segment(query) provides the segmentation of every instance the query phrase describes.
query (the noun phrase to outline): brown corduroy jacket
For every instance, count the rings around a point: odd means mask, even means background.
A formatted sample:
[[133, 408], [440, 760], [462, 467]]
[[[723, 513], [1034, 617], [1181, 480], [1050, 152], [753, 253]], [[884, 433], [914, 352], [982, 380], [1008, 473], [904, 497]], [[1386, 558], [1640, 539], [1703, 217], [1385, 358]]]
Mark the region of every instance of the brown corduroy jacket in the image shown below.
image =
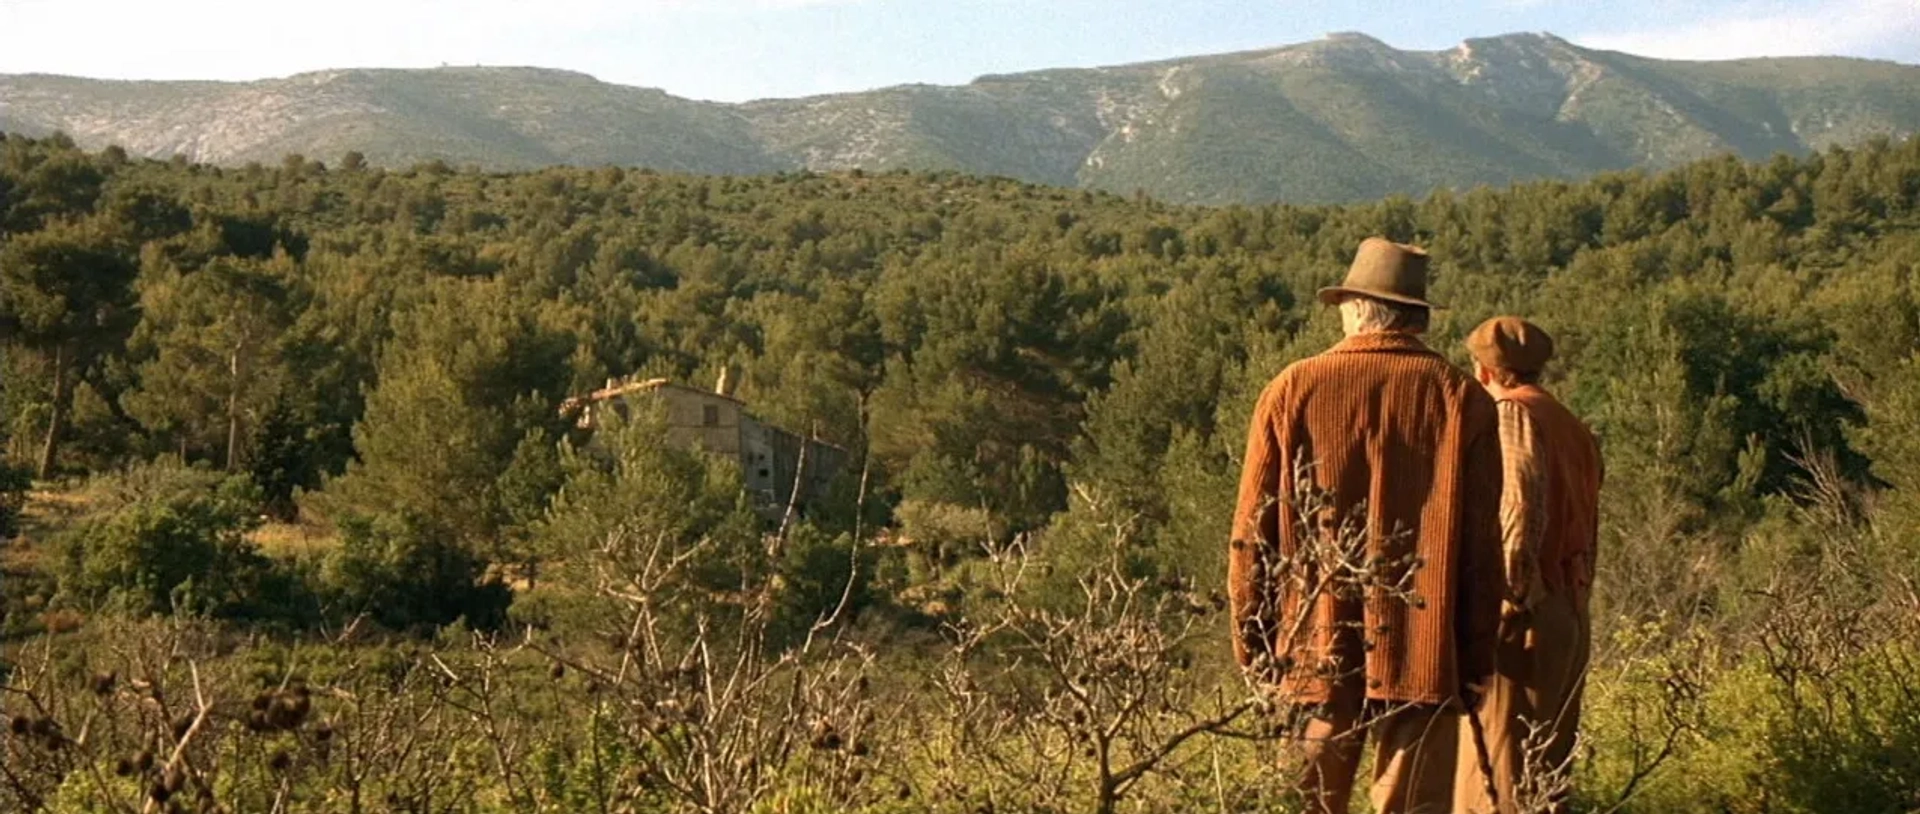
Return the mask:
[[[1442, 704], [1492, 674], [1503, 579], [1499, 511], [1502, 466], [1496, 407], [1483, 388], [1410, 334], [1374, 333], [1348, 338], [1326, 352], [1288, 367], [1263, 391], [1251, 422], [1229, 556], [1229, 583], [1236, 655], [1245, 666], [1262, 669], [1284, 697], [1297, 702], [1325, 702], [1334, 682], [1362, 682], [1368, 699]], [[1357, 549], [1343, 557], [1325, 553], [1342, 538]], [[1303, 547], [1307, 532], [1326, 544]]]

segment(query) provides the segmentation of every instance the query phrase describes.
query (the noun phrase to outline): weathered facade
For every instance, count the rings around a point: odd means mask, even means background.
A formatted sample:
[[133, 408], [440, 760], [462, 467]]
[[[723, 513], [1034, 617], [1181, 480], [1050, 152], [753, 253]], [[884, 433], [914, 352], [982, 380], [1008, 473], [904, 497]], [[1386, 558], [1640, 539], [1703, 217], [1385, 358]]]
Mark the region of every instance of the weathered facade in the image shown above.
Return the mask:
[[[665, 440], [681, 448], [698, 449], [738, 460], [744, 485], [764, 513], [778, 517], [791, 502], [801, 509], [822, 499], [847, 459], [845, 449], [763, 422], [747, 411], [745, 403], [733, 397], [725, 374], [715, 390], [702, 390], [660, 379], [609, 380], [605, 388], [564, 402], [562, 412], [574, 416], [579, 428], [592, 430], [608, 409], [623, 417], [635, 398], [654, 398], [662, 402], [667, 426]], [[798, 500], [793, 500], [796, 484], [799, 488]]]

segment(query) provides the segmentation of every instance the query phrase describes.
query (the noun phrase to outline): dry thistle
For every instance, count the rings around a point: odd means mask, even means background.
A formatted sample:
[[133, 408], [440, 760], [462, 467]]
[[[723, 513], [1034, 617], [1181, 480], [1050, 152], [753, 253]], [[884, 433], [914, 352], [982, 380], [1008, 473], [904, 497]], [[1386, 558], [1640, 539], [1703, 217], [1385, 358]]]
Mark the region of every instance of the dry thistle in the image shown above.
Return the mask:
[[296, 685], [292, 690], [279, 693], [274, 696], [265, 713], [267, 723], [274, 729], [285, 731], [296, 729], [304, 724], [311, 710], [310, 693], [304, 685]]
[[843, 744], [842, 737], [831, 722], [824, 719], [816, 723], [810, 743], [814, 749], [829, 751], [838, 750]]

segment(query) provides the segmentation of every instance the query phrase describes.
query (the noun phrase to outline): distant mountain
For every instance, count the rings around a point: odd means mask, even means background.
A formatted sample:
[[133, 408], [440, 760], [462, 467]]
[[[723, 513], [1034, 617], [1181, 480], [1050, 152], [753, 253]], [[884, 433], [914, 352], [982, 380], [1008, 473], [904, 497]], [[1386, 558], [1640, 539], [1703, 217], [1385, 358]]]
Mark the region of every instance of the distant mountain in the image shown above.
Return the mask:
[[37, 135], [61, 129], [89, 148], [117, 144], [134, 153], [228, 164], [277, 161], [290, 152], [329, 161], [356, 150], [378, 165], [401, 166], [432, 159], [506, 169], [558, 164], [620, 164], [691, 173], [740, 174], [796, 169], [950, 169], [1195, 202], [1341, 201], [1642, 166], [1663, 167], [1722, 152], [1761, 157], [1920, 131], [1920, 66], [1845, 58], [1788, 58], [1709, 62], [1666, 61], [1582, 48], [1548, 34], [1519, 34], [1471, 40], [1444, 52], [1399, 51], [1363, 34], [1338, 34], [1278, 49], [1094, 69], [1066, 69], [984, 77], [959, 87], [913, 85], [810, 98], [722, 104], [681, 99], [657, 90], [608, 84], [579, 73], [527, 68], [329, 71], [251, 83], [105, 81], [41, 75], [0, 75], [0, 129]]

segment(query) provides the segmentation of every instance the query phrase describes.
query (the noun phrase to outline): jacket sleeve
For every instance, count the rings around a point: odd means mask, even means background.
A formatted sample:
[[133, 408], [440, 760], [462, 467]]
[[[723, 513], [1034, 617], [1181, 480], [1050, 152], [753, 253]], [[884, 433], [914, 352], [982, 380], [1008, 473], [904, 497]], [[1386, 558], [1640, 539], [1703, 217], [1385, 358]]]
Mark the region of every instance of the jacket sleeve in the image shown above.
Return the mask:
[[1500, 504], [1503, 491], [1503, 467], [1497, 415], [1491, 398], [1477, 393], [1466, 408], [1465, 445], [1462, 467], [1462, 502], [1456, 628], [1460, 680], [1466, 685], [1483, 686], [1493, 673], [1501, 604], [1505, 591]]
[[1283, 462], [1276, 425], [1277, 405], [1282, 385], [1278, 379], [1263, 392], [1252, 414], [1230, 539], [1227, 578], [1235, 656], [1241, 667], [1254, 667], [1257, 656], [1271, 656], [1278, 599], [1271, 569], [1277, 562], [1279, 547], [1279, 505]]
[[1503, 457], [1503, 484], [1500, 502], [1500, 518], [1503, 546], [1506, 601], [1518, 607], [1531, 609], [1542, 597], [1543, 585], [1539, 557], [1546, 519], [1544, 474], [1541, 468], [1541, 444], [1526, 407], [1514, 400], [1498, 401], [1500, 443]]

